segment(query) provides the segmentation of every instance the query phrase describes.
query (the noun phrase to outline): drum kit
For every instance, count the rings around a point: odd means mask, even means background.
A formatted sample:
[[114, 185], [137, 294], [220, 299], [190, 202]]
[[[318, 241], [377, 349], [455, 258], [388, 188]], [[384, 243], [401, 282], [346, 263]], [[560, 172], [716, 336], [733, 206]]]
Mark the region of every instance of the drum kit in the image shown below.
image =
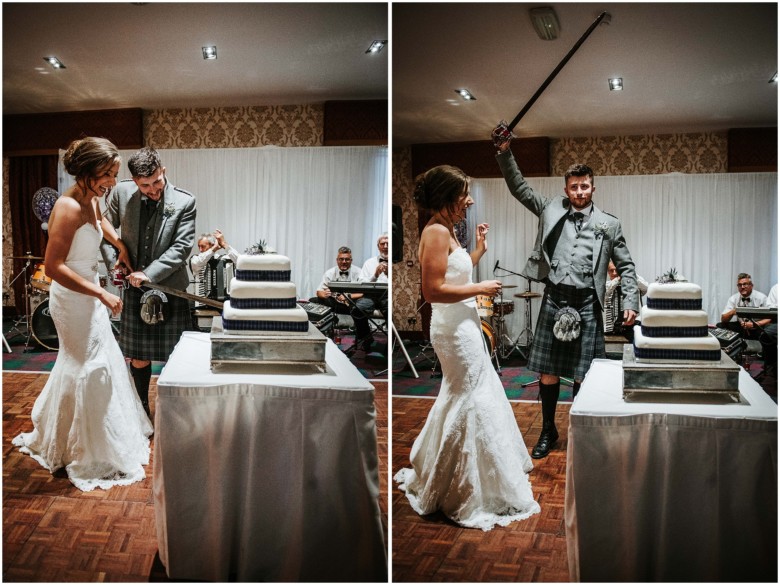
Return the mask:
[[10, 332], [25, 336], [25, 352], [32, 338], [43, 348], [56, 351], [59, 349], [57, 334], [49, 308], [49, 292], [52, 281], [51, 277], [46, 275], [44, 257], [34, 256], [29, 251], [26, 255], [11, 257], [15, 260], [25, 260], [24, 264], [20, 272], [9, 283], [9, 288], [21, 277], [24, 283], [24, 300], [25, 312], [16, 321], [13, 325]]
[[[488, 350], [495, 361], [497, 369], [500, 373], [499, 358], [506, 359], [516, 350], [526, 359], [533, 340], [531, 300], [542, 297], [541, 293], [531, 291], [531, 280], [520, 274], [499, 267], [497, 262], [496, 268], [524, 278], [528, 281], [527, 290], [513, 295], [514, 297], [525, 301], [525, 328], [514, 340], [510, 337], [506, 323], [506, 317], [514, 312], [514, 300], [504, 300], [504, 291], [515, 289], [519, 285], [502, 285], [501, 292], [496, 296], [478, 295], [476, 299], [478, 313], [480, 317], [483, 335]], [[519, 341], [525, 336], [523, 344]]]

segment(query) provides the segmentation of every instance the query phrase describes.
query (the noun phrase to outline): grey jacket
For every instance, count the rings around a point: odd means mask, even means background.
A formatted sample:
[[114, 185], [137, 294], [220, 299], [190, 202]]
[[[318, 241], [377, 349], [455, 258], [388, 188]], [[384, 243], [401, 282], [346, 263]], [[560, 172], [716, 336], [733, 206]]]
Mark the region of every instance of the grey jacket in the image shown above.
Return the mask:
[[[537, 281], [544, 281], [550, 273], [552, 251], [548, 254], [546, 243], [554, 228], [569, 212], [570, 202], [566, 196], [547, 198], [535, 193], [524, 179], [510, 150], [496, 156], [498, 162], [510, 192], [516, 199], [539, 218], [539, 227], [533, 251], [522, 272], [524, 276]], [[617, 218], [598, 209], [594, 203], [592, 213], [589, 223], [593, 225], [597, 235], [593, 255], [593, 276], [595, 288], [601, 307], [606, 306], [604, 301], [609, 261], [613, 261], [621, 278], [624, 308], [639, 312], [639, 295], [637, 289], [635, 267], [623, 236], [620, 222]], [[560, 239], [556, 246], [570, 246], [570, 242]]]
[[[153, 232], [152, 262], [146, 267], [138, 266], [139, 248], [141, 244], [140, 221], [142, 194], [133, 180], [126, 180], [119, 183], [108, 196], [106, 217], [116, 229], [121, 227], [121, 238], [127, 247], [134, 270], [141, 270], [150, 278], [151, 282], [182, 290], [187, 288], [189, 281], [186, 264], [195, 242], [196, 201], [194, 195], [173, 186], [167, 179], [161, 204], [155, 217]], [[107, 241], [103, 240], [101, 250], [108, 266], [113, 266], [115, 262], [115, 249]]]

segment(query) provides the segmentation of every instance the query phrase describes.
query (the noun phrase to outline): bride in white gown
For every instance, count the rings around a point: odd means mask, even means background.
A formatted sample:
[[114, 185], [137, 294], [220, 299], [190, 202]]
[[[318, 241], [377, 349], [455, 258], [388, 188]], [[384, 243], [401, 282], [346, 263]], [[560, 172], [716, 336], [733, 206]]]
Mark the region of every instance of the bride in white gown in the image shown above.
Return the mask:
[[56, 201], [49, 220], [49, 237], [45, 257], [46, 272], [53, 280], [50, 289], [50, 310], [59, 338], [59, 353], [48, 380], [35, 402], [32, 413], [34, 431], [16, 436], [12, 442], [52, 473], [64, 467], [71, 482], [82, 491], [134, 483], [146, 477], [143, 467], [149, 463], [149, 437], [153, 431], [130, 379], [126, 364], [112, 331], [106, 307], [116, 315], [121, 311], [122, 300], [100, 287], [97, 272], [98, 251], [104, 229], [108, 240], [119, 248], [121, 258], [127, 259], [127, 250], [109, 222], [100, 219], [98, 200], [115, 185], [120, 163], [119, 153], [113, 144], [102, 138], [86, 138], [72, 143], [63, 159], [66, 170], [76, 178], [76, 183]]
[[424, 425], [411, 450], [411, 469], [402, 469], [394, 476], [416, 513], [425, 515], [439, 510], [462, 526], [486, 530], [526, 518], [541, 510], [533, 495], [527, 474], [534, 468], [501, 382], [486, 350], [474, 297], [479, 294], [494, 296], [500, 291], [501, 282], [494, 280], [472, 283], [471, 271], [486, 250], [487, 223], [477, 226], [476, 249], [470, 254], [460, 246], [454, 232], [454, 224], [465, 218], [466, 209], [474, 203], [469, 193], [469, 178], [456, 167], [442, 166], [430, 170], [417, 178], [414, 197], [419, 207], [435, 213], [421, 234], [419, 250], [424, 298], [432, 304], [431, 340], [441, 364], [443, 377], [439, 393]]

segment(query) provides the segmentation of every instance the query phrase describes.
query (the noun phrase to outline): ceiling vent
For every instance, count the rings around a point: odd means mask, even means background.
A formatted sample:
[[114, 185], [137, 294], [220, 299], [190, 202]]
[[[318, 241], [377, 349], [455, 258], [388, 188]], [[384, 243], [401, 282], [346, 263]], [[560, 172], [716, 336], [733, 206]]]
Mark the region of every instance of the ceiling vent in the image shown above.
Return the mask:
[[539, 7], [530, 9], [530, 17], [534, 28], [538, 36], [543, 40], [553, 40], [558, 38], [560, 30], [559, 22], [556, 13], [552, 7]]

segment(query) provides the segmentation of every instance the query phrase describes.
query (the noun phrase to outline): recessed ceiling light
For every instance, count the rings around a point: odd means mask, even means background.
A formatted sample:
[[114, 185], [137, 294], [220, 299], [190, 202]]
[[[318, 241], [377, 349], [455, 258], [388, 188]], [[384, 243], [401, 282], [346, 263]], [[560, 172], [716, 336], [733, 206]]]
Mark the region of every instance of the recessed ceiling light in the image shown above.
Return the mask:
[[623, 82], [622, 78], [609, 78], [609, 89], [612, 91], [623, 91]]
[[769, 83], [776, 83], [777, 81], [777, 72], [775, 72], [775, 73], [769, 81]]
[[374, 40], [365, 53], [372, 53], [370, 54], [378, 53], [382, 50], [387, 43], [387, 40]]
[[473, 100], [475, 101], [477, 99], [466, 89], [455, 89], [454, 91], [460, 95], [463, 99], [468, 101]]
[[553, 40], [557, 38], [560, 31], [560, 27], [555, 10], [550, 6], [545, 7], [533, 8], [529, 10], [530, 17], [534, 28], [538, 36], [543, 40]]
[[203, 46], [202, 49], [203, 59], [210, 60], [217, 59], [217, 50], [216, 46]]
[[55, 57], [51, 56], [53, 57], [44, 57], [43, 59], [47, 62], [55, 69], [62, 69], [66, 68], [64, 64]]

